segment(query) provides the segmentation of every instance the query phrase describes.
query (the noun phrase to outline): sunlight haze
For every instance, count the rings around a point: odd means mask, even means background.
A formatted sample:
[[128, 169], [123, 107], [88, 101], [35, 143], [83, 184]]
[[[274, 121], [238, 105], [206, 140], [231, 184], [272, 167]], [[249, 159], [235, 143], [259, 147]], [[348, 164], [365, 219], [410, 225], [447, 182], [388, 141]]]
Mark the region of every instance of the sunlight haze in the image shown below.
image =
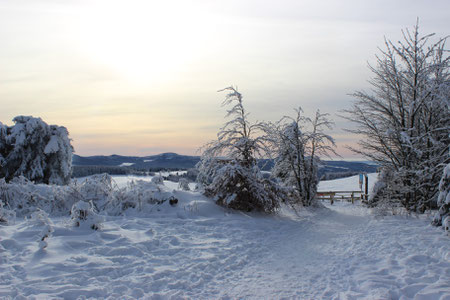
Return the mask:
[[293, 108], [301, 106], [309, 116], [317, 109], [330, 114], [336, 125], [330, 134], [336, 139], [339, 153], [345, 158], [355, 158], [344, 145], [355, 145], [358, 138], [342, 130], [352, 125], [338, 116], [340, 110], [350, 107], [352, 99], [348, 94], [367, 87], [371, 75], [367, 66], [384, 42], [384, 36], [394, 41], [400, 39], [402, 29], [411, 28], [419, 16], [421, 32], [444, 36], [450, 27], [450, 1], [330, 1], [117, 1], [0, 0], [0, 123], [11, 124], [16, 115], [30, 115], [42, 118], [46, 123], [64, 126], [69, 130], [77, 155], [117, 154], [141, 156], [169, 152], [195, 155], [198, 148], [216, 136], [217, 131], [224, 123], [225, 108], [220, 106], [225, 95], [216, 91], [231, 85], [237, 86], [244, 97], [244, 103], [252, 120], [274, 121], [287, 114], [293, 114]]

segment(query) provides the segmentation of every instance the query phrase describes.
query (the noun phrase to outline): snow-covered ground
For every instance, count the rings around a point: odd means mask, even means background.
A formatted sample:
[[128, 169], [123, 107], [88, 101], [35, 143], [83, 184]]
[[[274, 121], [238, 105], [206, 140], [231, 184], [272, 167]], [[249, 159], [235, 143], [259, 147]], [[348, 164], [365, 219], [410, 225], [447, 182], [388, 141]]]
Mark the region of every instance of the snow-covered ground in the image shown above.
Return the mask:
[[[402, 216], [378, 217], [360, 205], [338, 202], [325, 208], [301, 211], [298, 216], [285, 209], [277, 217], [226, 211], [197, 193], [176, 191], [179, 202], [174, 208], [166, 202], [145, 216], [106, 217], [101, 230], [95, 231], [73, 227], [68, 218], [52, 218], [54, 231], [45, 250], [39, 250], [37, 236], [42, 229], [31, 220], [19, 220], [13, 225], [0, 227], [0, 297], [77, 299], [78, 297], [119, 299], [134, 298], [169, 299], [190, 298], [194, 299], [217, 298], [227, 299], [246, 298], [263, 299], [284, 298], [315, 299], [450, 299], [450, 240], [441, 229], [430, 226], [427, 217]], [[358, 178], [322, 182], [320, 188], [328, 189], [337, 182], [338, 190], [358, 188]], [[343, 181], [347, 181], [353, 186], [345, 186]]]
[[[140, 181], [138, 180], [146, 181], [150, 182], [154, 176], [148, 176], [126, 175], [114, 175], [110, 177], [112, 177], [117, 187], [121, 188], [126, 187], [129, 182], [134, 181]], [[156, 174], [161, 176], [178, 175], [182, 175], [187, 173], [187, 171], [181, 170], [177, 171], [165, 171], [156, 173]], [[178, 189], [178, 183], [170, 181], [164, 181], [164, 184], [168, 187], [174, 189]], [[74, 179], [79, 183], [83, 182], [87, 177], [81, 177], [79, 178]], [[191, 190], [195, 188], [195, 183], [190, 183]]]
[[[339, 179], [324, 181], [319, 181], [318, 191], [360, 191], [359, 182], [359, 175]], [[377, 179], [377, 173], [368, 173], [368, 182], [369, 194]], [[364, 184], [363, 187], [364, 190]]]

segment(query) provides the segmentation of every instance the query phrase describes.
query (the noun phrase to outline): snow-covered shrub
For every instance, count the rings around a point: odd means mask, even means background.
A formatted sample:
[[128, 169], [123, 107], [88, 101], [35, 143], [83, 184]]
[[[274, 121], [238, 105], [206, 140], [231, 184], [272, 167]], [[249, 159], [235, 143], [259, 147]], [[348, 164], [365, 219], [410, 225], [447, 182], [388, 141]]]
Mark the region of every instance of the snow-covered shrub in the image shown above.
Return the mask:
[[113, 215], [120, 215], [129, 209], [134, 209], [138, 211], [150, 211], [153, 206], [164, 203], [175, 197], [173, 193], [163, 185], [141, 180], [130, 182], [125, 188], [118, 188], [109, 174], [102, 174], [86, 178], [81, 184], [74, 181], [69, 184], [64, 186], [41, 184], [36, 184], [32, 182], [24, 177], [19, 177], [15, 178], [8, 183], [4, 179], [0, 179], [0, 206], [2, 204], [3, 220], [12, 212], [18, 216], [23, 217], [28, 217], [38, 209], [54, 216], [63, 216], [69, 214], [74, 204], [80, 201], [85, 202], [89, 202], [93, 210], [101, 213]]
[[219, 205], [242, 211], [254, 211], [272, 212], [278, 207], [281, 200], [273, 182], [262, 177], [261, 173], [257, 167], [251, 168], [247, 168], [236, 162], [229, 162], [218, 169], [212, 183], [205, 188], [205, 195], [214, 199]]
[[215, 199], [217, 204], [235, 209], [247, 211], [256, 210], [267, 212], [274, 212], [279, 206], [280, 200], [276, 193], [270, 191], [277, 189], [270, 187], [276, 183], [264, 179], [257, 164], [256, 157], [261, 157], [267, 153], [266, 141], [260, 133], [263, 128], [263, 123], [251, 124], [242, 102], [242, 96], [234, 87], [229, 87], [223, 90], [229, 91], [222, 105], [233, 105], [227, 112], [227, 117], [232, 117], [219, 132], [217, 141], [213, 141], [205, 145], [201, 160], [197, 166], [199, 173], [197, 180], [205, 186], [205, 195]]
[[7, 209], [4, 207], [2, 202], [0, 200], [0, 224], [6, 224], [6, 225], [10, 224], [14, 224], [16, 217], [16, 213], [12, 210]]
[[189, 181], [185, 178], [181, 178], [178, 183], [178, 188], [185, 191], [190, 191]]
[[450, 222], [450, 163], [446, 165], [446, 166], [443, 172], [443, 175], [440, 181], [439, 188], [439, 193], [437, 203], [439, 210], [436, 214], [433, 220], [432, 224], [436, 226], [443, 226], [446, 231], [450, 234], [450, 228], [449, 230]]
[[51, 221], [48, 217], [48, 214], [40, 209], [37, 209], [36, 211], [31, 214], [31, 219], [35, 224], [35, 226], [40, 227], [42, 227], [42, 229], [38, 236], [38, 239], [39, 247], [41, 250], [45, 249], [48, 245], [47, 239], [51, 237], [51, 236], [54, 231], [53, 227], [53, 223]]
[[154, 175], [156, 176], [152, 177], [151, 181], [153, 184], [162, 185], [164, 184], [164, 178], [160, 175]]
[[35, 184], [24, 177], [16, 177], [7, 184], [4, 179], [0, 179], [0, 199], [7, 207], [15, 212], [19, 216], [29, 216], [38, 208], [48, 213], [55, 215], [65, 215], [69, 212], [71, 207], [74, 202], [80, 199], [80, 196], [73, 192], [72, 186], [55, 186], [44, 184]]
[[378, 173], [377, 180], [373, 187], [366, 204], [370, 206], [370, 207], [374, 207], [382, 203], [388, 202], [394, 204], [400, 200], [396, 198], [400, 196], [392, 192], [396, 190], [390, 187], [396, 184], [396, 180], [394, 174], [391, 170], [385, 169], [384, 168]]
[[444, 229], [447, 233], [449, 236], [450, 234], [450, 217], [448, 214], [443, 221], [442, 224], [442, 225]]
[[81, 196], [81, 200], [88, 201], [92, 201], [93, 205], [97, 210], [101, 210], [111, 198], [114, 191], [114, 182], [112, 178], [109, 174], [103, 173], [105, 174], [98, 174], [87, 177], [79, 186], [79, 192]]
[[195, 181], [197, 179], [198, 175], [198, 170], [195, 168], [191, 168], [187, 170], [186, 174], [186, 178], [191, 181]]
[[87, 177], [82, 183], [75, 186], [80, 196], [79, 200], [88, 201], [92, 204], [95, 210], [113, 215], [119, 215], [130, 209], [135, 209], [138, 211], [143, 211], [156, 204], [160, 204], [169, 199], [172, 194], [165, 191], [161, 176], [154, 176], [158, 178], [150, 182], [141, 180], [133, 181], [129, 182], [126, 187], [120, 188], [115, 184], [111, 176], [107, 174], [100, 174]]
[[[142, 181], [144, 180], [139, 180], [131, 182], [127, 185], [126, 189], [122, 190], [121, 197], [115, 197], [120, 201], [121, 205], [121, 210], [124, 211], [130, 208], [139, 210], [143, 210], [145, 205], [152, 205], [160, 203], [160, 199], [157, 199], [156, 194], [160, 194], [161, 190], [159, 186], [163, 180], [156, 180], [156, 184], [152, 179], [152, 182]], [[161, 175], [157, 177], [162, 179]]]
[[71, 213], [71, 217], [75, 226], [78, 227], [89, 228], [95, 230], [100, 229], [103, 221], [102, 217], [95, 213], [92, 203], [83, 201], [78, 201], [72, 206]]
[[401, 189], [401, 185], [399, 185], [398, 180], [394, 175], [394, 173], [387, 169], [382, 169], [378, 176], [377, 180], [374, 185], [367, 201], [363, 201], [366, 205], [374, 209], [374, 213], [377, 215], [387, 215], [398, 214], [402, 213], [401, 196], [402, 196]]
[[68, 138], [68, 132], [66, 128], [54, 125], [48, 125], [42, 119], [29, 116], [18, 116], [13, 119], [15, 125], [11, 127], [6, 127], [0, 123], [0, 177], [5, 177], [7, 182], [16, 177], [23, 176], [37, 183], [66, 184], [70, 183], [72, 158], [73, 149]]
[[6, 200], [6, 204], [13, 210], [15, 211], [18, 216], [28, 216], [38, 208], [49, 211], [50, 203], [50, 198], [43, 196], [43, 194], [47, 194], [46, 191], [52, 189], [48, 186], [36, 185], [24, 177], [20, 176], [15, 178], [8, 183], [4, 182], [0, 182], [2, 192], [2, 196]]
[[141, 180], [137, 180], [128, 183], [126, 187], [122, 188], [116, 188], [110, 196], [107, 203], [98, 209], [108, 214], [115, 215], [120, 215], [131, 209], [138, 211], [151, 211], [155, 205], [159, 205], [173, 198], [175, 198], [173, 192], [171, 192], [163, 185]]

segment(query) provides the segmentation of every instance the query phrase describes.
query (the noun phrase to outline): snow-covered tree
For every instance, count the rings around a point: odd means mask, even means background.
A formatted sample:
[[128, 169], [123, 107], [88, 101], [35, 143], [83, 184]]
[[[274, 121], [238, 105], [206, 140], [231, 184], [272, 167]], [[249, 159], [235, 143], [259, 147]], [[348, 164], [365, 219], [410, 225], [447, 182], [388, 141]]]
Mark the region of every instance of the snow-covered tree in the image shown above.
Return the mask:
[[446, 231], [450, 234], [450, 163], [444, 168], [443, 175], [440, 181], [439, 188], [439, 194], [437, 202], [439, 209], [434, 218], [432, 224], [436, 226], [443, 226]]
[[305, 206], [309, 206], [314, 203], [317, 190], [318, 180], [318, 166], [320, 162], [319, 155], [327, 155], [330, 153], [335, 153], [334, 148], [335, 144], [332, 137], [324, 133], [324, 129], [332, 129], [332, 124], [327, 118], [328, 114], [323, 114], [318, 110], [313, 120], [303, 116], [303, 112], [300, 108], [296, 110], [297, 114], [295, 118], [286, 116], [276, 123], [267, 125], [267, 131], [272, 142], [275, 160], [275, 164], [271, 174], [276, 178], [279, 178], [284, 185], [291, 190], [291, 198], [294, 203], [300, 203]]
[[47, 182], [47, 177], [49, 183], [57, 184], [61, 185], [66, 184], [70, 181], [72, 170], [72, 160], [73, 148], [70, 142], [68, 130], [63, 126], [49, 125], [50, 133], [50, 139], [44, 149], [44, 153], [46, 157], [47, 165], [45, 172], [44, 182]]
[[384, 187], [392, 190], [378, 193], [381, 197], [374, 197], [373, 200], [377, 203], [387, 200], [383, 195], [394, 195], [399, 203], [409, 211], [423, 212], [437, 196], [439, 181], [443, 168], [449, 161], [448, 153], [450, 121], [449, 99], [450, 95], [449, 56], [445, 46], [446, 37], [431, 43], [432, 34], [420, 36], [418, 23], [412, 31], [407, 30], [403, 31], [403, 40], [395, 44], [389, 40], [385, 40], [385, 48], [377, 58], [377, 66], [369, 66], [374, 76], [370, 82], [372, 88], [370, 92], [359, 91], [352, 94], [356, 99], [346, 118], [356, 123], [357, 128], [348, 131], [364, 136], [359, 143], [360, 147], [352, 150], [374, 161], [389, 172], [395, 180], [395, 184], [387, 182]]
[[218, 139], [205, 145], [201, 160], [198, 165], [199, 173], [198, 179], [204, 186], [206, 195], [214, 198], [217, 204], [238, 210], [249, 211], [254, 210], [268, 212], [273, 212], [279, 206], [280, 194], [275, 183], [263, 178], [257, 163], [257, 158], [264, 156], [268, 148], [262, 131], [263, 123], [250, 123], [242, 101], [242, 95], [233, 87], [229, 87], [222, 90], [228, 92], [222, 105], [233, 105], [227, 112], [227, 117], [232, 117], [218, 133]]
[[46, 124], [42, 119], [29, 116], [19, 116], [13, 119], [15, 125], [6, 129], [4, 125], [0, 125], [0, 163], [2, 167], [0, 176], [5, 177], [7, 181], [19, 176], [23, 176], [38, 183], [66, 184], [70, 181], [72, 165], [72, 157], [73, 149], [70, 143], [67, 128], [58, 126]]
[[8, 127], [0, 122], [0, 177], [4, 177], [3, 171], [5, 160], [6, 157], [9, 150], [8, 151], [8, 146], [6, 141], [7, 135]]

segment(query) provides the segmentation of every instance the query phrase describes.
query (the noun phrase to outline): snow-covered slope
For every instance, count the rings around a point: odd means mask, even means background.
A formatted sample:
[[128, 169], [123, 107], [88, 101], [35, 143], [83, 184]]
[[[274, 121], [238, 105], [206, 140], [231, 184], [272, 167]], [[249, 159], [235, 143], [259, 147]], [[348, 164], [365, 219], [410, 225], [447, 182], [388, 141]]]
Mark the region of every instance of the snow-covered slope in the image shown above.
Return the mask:
[[[322, 181], [319, 182], [318, 191], [360, 191], [359, 184], [359, 175], [334, 180]], [[377, 173], [369, 173], [368, 176], [368, 182], [369, 194], [371, 191], [373, 186], [377, 179]], [[363, 188], [364, 190], [364, 185]]]
[[172, 299], [189, 298], [193, 299], [276, 298], [320, 299], [450, 299], [449, 281], [450, 267], [449, 239], [441, 230], [431, 226], [426, 218], [399, 216], [377, 218], [362, 206], [338, 202], [328, 208], [301, 211], [299, 217], [284, 209], [278, 216], [249, 215], [225, 210], [197, 193], [176, 191], [179, 202], [174, 206], [164, 203], [145, 215], [130, 214], [122, 217], [106, 217], [101, 230], [95, 231], [73, 227], [68, 218], [51, 218], [54, 231], [43, 250], [39, 248], [38, 237], [43, 228], [31, 220], [19, 220], [13, 225], [0, 227], [0, 297], [39, 298], [54, 298], [75, 299], [79, 297], [121, 299], [133, 298]]

